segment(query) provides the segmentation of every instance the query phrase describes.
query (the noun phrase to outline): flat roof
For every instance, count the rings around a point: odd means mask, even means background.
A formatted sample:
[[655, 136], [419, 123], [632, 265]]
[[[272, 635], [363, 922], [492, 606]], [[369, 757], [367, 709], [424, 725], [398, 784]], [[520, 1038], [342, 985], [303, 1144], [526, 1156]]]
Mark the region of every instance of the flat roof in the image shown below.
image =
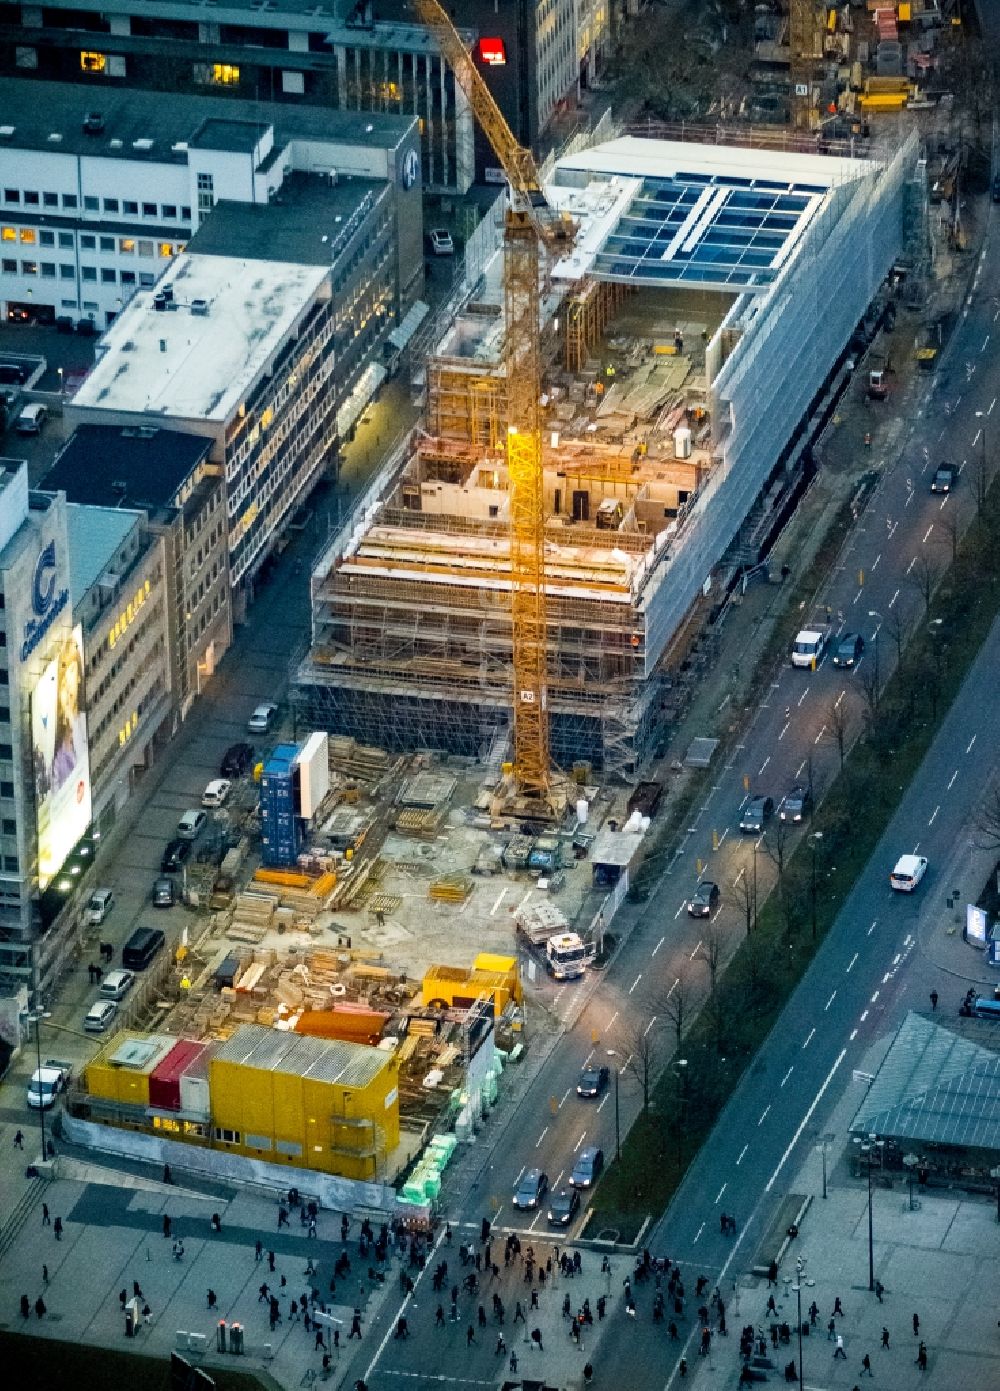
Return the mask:
[[[157, 291], [170, 286], [176, 307], [172, 312], [156, 312], [153, 290], [135, 295], [102, 338], [106, 350], [75, 396], [72, 405], [146, 416], [225, 422], [236, 410], [240, 402], [316, 296], [328, 273], [328, 267], [182, 252], [157, 283]], [[191, 312], [200, 300], [207, 311]]]
[[[396, 149], [417, 119], [409, 115], [337, 111], [324, 106], [303, 106], [216, 96], [172, 93], [167, 101], [161, 92], [34, 80], [0, 76], [0, 146], [159, 163], [187, 163], [189, 147], [251, 152], [263, 132], [273, 125], [276, 144], [281, 145], [298, 136], [331, 141]], [[82, 123], [86, 112], [100, 112], [105, 128], [100, 134], [84, 134]], [[215, 23], [222, 17], [213, 11]]]
[[140, 429], [98, 424], [79, 424], [55, 460], [43, 482], [45, 489], [65, 491], [68, 501], [108, 508], [126, 507], [147, 511], [176, 506], [176, 497], [186, 481], [210, 453], [211, 442], [208, 438], [160, 428]]
[[113, 557], [131, 531], [137, 526], [141, 514], [133, 510], [94, 506], [68, 502], [66, 507], [68, 551], [70, 579], [70, 593], [74, 604], [78, 603], [107, 570]]
[[376, 1079], [391, 1061], [391, 1055], [368, 1045], [296, 1034], [250, 1024], [242, 1026], [215, 1051], [212, 1062], [224, 1062], [351, 1087], [365, 1087]]
[[835, 186], [864, 177], [874, 166], [866, 160], [779, 150], [661, 140], [626, 135], [558, 160], [545, 191], [550, 203], [573, 216], [579, 229], [573, 254], [558, 261], [552, 272], [557, 278], [577, 280], [583, 274], [629, 284], [759, 292], [770, 287]]

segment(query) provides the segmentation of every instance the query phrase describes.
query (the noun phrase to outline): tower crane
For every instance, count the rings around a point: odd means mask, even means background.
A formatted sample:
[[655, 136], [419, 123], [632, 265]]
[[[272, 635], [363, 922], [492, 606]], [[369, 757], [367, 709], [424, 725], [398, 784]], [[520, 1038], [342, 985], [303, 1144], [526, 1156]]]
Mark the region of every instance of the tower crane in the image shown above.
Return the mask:
[[507, 178], [510, 190], [504, 225], [504, 289], [505, 333], [503, 357], [507, 394], [506, 455], [509, 479], [513, 678], [514, 772], [516, 793], [541, 811], [548, 810], [550, 793], [549, 718], [547, 706], [547, 650], [542, 449], [540, 312], [539, 283], [543, 252], [565, 254], [572, 248], [575, 229], [571, 221], [547, 205], [533, 153], [520, 145], [439, 0], [413, 0], [421, 19], [434, 33]]

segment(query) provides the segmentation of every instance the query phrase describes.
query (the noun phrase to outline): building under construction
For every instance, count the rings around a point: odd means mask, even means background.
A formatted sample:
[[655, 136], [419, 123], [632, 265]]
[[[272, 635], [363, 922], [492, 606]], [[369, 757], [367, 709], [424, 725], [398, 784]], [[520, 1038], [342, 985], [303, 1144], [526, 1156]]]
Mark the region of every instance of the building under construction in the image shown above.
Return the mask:
[[[745, 130], [734, 143], [624, 136], [556, 160], [544, 190], [551, 205], [569, 214], [578, 229], [572, 253], [549, 269], [542, 296], [547, 364], [543, 385], [548, 708], [552, 757], [564, 769], [584, 761], [614, 777], [633, 778], [664, 736], [665, 700], [687, 645], [739, 569], [755, 562], [808, 464], [814, 424], [844, 380], [847, 342], [904, 247], [906, 191], [917, 161], [915, 137], [887, 149], [816, 154], [813, 141], [757, 144]], [[404, 749], [436, 748], [479, 757], [502, 749], [512, 701], [508, 477], [504, 458], [503, 289], [488, 273], [427, 364], [426, 436], [359, 525], [334, 538], [313, 574], [313, 644], [297, 676], [302, 715], [314, 726]]]

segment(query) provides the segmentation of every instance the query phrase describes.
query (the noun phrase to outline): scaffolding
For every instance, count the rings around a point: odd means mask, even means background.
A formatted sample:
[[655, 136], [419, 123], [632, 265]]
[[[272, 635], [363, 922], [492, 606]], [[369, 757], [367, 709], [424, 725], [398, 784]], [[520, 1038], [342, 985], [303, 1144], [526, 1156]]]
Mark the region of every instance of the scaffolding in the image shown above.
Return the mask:
[[565, 310], [564, 350], [563, 355], [565, 369], [572, 373], [580, 373], [586, 368], [588, 360], [603, 337], [606, 330], [628, 293], [628, 287], [614, 282], [584, 280], [574, 287], [566, 303]]

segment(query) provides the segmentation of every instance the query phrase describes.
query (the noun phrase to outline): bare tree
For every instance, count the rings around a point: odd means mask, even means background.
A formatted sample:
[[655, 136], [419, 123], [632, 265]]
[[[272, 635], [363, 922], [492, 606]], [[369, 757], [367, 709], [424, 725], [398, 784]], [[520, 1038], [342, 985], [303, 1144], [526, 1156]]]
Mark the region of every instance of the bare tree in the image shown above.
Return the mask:
[[621, 1073], [631, 1075], [642, 1089], [642, 1112], [648, 1112], [652, 1089], [656, 1074], [659, 1051], [656, 1030], [656, 1018], [655, 1014], [645, 1026], [638, 1020], [634, 1026], [620, 1029], [616, 1036], [616, 1050], [625, 1056], [620, 1068]]
[[977, 833], [977, 842], [982, 848], [994, 850], [1000, 849], [1000, 788], [994, 787], [977, 811], [975, 822]]
[[680, 1050], [685, 1027], [689, 1021], [693, 1003], [692, 994], [689, 984], [684, 976], [678, 976], [663, 1001], [662, 1008], [663, 1014], [673, 1029], [676, 1048]]
[[939, 524], [950, 547], [951, 563], [957, 561], [961, 536], [960, 514], [956, 508], [952, 507], [940, 515]]
[[851, 716], [851, 709], [846, 698], [846, 693], [843, 694], [829, 703], [826, 713], [826, 738], [835, 745], [839, 756], [840, 770], [844, 767]]
[[756, 887], [752, 875], [744, 868], [733, 883], [731, 893], [733, 904], [740, 912], [744, 919], [746, 935], [750, 937], [755, 923], [757, 906], [756, 899]]
[[929, 555], [921, 553], [915, 559], [907, 575], [908, 582], [914, 587], [921, 597], [925, 612], [929, 609], [934, 590], [940, 577], [940, 569]]
[[706, 964], [709, 975], [709, 982], [710, 998], [714, 998], [717, 990], [719, 973], [721, 968], [724, 943], [724, 936], [711, 924], [706, 928], [705, 933], [697, 952], [697, 958]]
[[901, 666], [903, 649], [906, 643], [908, 632], [907, 620], [901, 603], [899, 601], [887, 610], [883, 623], [884, 631], [893, 643], [896, 651], [897, 667]]

